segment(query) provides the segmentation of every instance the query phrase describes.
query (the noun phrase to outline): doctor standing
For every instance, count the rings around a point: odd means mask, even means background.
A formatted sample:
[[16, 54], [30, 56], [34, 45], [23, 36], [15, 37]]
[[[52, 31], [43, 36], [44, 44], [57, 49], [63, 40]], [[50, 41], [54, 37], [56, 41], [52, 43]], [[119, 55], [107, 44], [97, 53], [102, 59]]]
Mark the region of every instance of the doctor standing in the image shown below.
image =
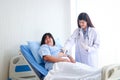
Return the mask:
[[86, 64], [90, 66], [95, 67], [97, 68], [98, 62], [98, 54], [97, 54], [100, 43], [99, 36], [96, 30], [95, 29], [95, 28], [92, 23], [90, 19], [90, 18], [87, 13], [80, 13], [77, 20], [78, 27], [73, 33], [70, 37], [65, 43], [64, 47], [64, 51], [69, 51], [75, 43], [75, 60], [78, 62]]

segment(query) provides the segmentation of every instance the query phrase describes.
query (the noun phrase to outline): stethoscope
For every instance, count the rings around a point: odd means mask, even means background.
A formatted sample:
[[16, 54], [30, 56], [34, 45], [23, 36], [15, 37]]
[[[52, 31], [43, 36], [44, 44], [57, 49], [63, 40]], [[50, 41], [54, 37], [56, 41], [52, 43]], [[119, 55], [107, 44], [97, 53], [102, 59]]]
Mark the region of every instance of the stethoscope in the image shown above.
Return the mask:
[[[85, 34], [84, 35], [83, 31], [82, 31], [84, 39], [88, 39], [89, 40], [88, 32], [88, 28]], [[79, 39], [81, 35], [81, 29], [79, 29], [77, 38]]]
[[[86, 43], [87, 45], [89, 43], [89, 39], [88, 32], [88, 28], [85, 34], [83, 33], [82, 29], [79, 29], [77, 39], [78, 41], [81, 37], [82, 36], [83, 36], [82, 42]], [[84, 35], [82, 35], [82, 34], [83, 34]]]

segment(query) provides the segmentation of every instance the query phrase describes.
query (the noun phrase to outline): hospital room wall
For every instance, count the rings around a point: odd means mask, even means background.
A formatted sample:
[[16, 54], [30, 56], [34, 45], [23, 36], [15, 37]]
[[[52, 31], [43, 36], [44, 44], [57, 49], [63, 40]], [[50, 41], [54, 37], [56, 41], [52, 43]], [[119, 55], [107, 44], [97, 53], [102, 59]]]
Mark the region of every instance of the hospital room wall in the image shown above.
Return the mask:
[[19, 49], [20, 44], [25, 44], [27, 40], [28, 41], [32, 40], [36, 41], [40, 41], [42, 35], [46, 32], [50, 32], [54, 35], [53, 36], [61, 39], [62, 43], [64, 43], [68, 36], [69, 38], [70, 34], [70, 1], [68, 0], [0, 0], [0, 80], [7, 80], [8, 76], [9, 64], [10, 58], [16, 55], [18, 55]]

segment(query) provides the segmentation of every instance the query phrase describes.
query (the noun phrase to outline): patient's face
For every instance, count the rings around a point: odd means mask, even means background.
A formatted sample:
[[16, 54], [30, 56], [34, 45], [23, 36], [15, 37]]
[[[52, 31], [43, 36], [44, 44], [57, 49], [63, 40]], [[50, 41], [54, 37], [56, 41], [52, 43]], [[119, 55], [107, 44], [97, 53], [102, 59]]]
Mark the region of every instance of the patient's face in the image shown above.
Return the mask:
[[51, 37], [47, 36], [45, 39], [45, 44], [50, 45], [48, 46], [53, 46], [53, 39]]

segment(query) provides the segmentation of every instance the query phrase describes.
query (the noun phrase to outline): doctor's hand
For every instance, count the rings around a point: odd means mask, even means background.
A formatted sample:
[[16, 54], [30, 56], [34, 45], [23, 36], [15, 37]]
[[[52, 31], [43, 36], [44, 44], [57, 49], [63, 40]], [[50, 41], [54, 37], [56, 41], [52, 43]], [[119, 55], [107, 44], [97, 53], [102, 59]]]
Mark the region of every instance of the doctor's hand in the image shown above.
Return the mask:
[[87, 52], [89, 50], [89, 46], [86, 44], [82, 42], [81, 41], [81, 45]]
[[61, 52], [65, 54], [67, 51], [64, 47], [61, 49]]
[[73, 59], [73, 57], [69, 55], [68, 55], [67, 56], [70, 60], [70, 62], [75, 63], [77, 62]]

